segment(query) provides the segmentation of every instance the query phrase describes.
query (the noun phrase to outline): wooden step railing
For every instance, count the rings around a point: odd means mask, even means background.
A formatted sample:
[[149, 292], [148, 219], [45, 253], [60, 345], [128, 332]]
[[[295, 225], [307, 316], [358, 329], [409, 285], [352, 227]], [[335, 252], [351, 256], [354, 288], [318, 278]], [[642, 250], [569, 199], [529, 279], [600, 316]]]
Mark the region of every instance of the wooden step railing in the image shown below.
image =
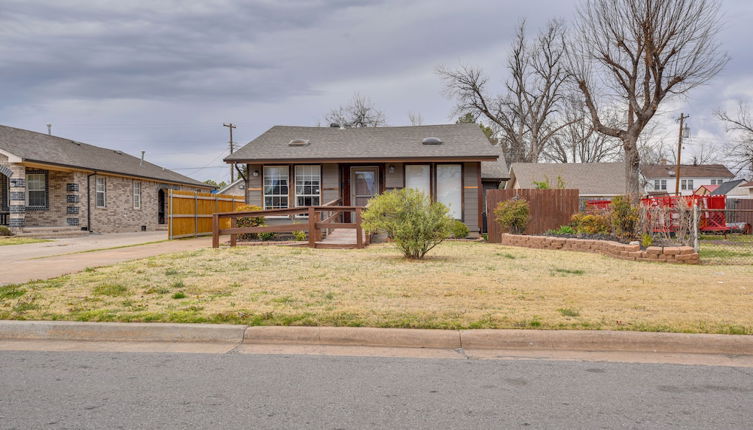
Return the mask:
[[[274, 233], [292, 233], [298, 231], [308, 232], [308, 247], [316, 247], [317, 243], [325, 237], [330, 230], [339, 229], [356, 229], [356, 248], [363, 248], [367, 243], [368, 239], [364, 237], [361, 221], [362, 207], [356, 206], [338, 206], [339, 199], [320, 206], [301, 207], [286, 209], [274, 209], [257, 211], [214, 213], [212, 219], [212, 228], [213, 236], [212, 247], [219, 248], [221, 235], [230, 235], [230, 247], [237, 246], [237, 235], [242, 234], [270, 232]], [[285, 216], [289, 217], [306, 216], [308, 222], [259, 226], [255, 227], [237, 227], [237, 218], [250, 217], [268, 217], [270, 216]], [[352, 213], [353, 222], [344, 222], [346, 213]], [[229, 228], [221, 228], [226, 224], [229, 219]]]
[[10, 213], [7, 211], [0, 211], [0, 226], [8, 226], [9, 224], [9, 217]]

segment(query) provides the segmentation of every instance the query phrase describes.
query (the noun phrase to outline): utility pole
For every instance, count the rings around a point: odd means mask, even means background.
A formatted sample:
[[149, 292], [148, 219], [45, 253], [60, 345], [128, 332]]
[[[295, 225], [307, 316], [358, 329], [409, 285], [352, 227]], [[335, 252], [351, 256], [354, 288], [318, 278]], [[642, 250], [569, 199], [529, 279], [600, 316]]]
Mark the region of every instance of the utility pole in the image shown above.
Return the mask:
[[681, 162], [682, 146], [685, 129], [684, 123], [685, 119], [689, 118], [689, 115], [686, 115], [682, 112], [679, 118], [679, 129], [678, 144], [676, 166], [675, 174], [676, 178], [676, 190], [675, 194], [678, 196], [681, 194], [680, 191]]
[[[229, 128], [229, 142], [230, 154], [232, 155], [234, 152], [233, 129], [238, 128], [232, 123], [223, 123], [223, 127], [224, 126]], [[232, 184], [234, 181], [234, 164], [230, 164], [230, 183]]]

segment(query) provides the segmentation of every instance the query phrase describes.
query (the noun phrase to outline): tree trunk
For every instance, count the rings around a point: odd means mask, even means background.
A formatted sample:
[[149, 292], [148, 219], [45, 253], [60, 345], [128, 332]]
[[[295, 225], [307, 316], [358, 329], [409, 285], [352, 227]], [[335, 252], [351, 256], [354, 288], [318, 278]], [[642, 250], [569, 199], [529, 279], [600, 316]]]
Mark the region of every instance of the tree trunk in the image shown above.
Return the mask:
[[623, 145], [625, 156], [625, 163], [626, 193], [634, 204], [638, 203], [642, 194], [639, 171], [640, 167], [640, 157], [637, 144], [638, 136], [633, 136], [627, 133], [623, 138]]

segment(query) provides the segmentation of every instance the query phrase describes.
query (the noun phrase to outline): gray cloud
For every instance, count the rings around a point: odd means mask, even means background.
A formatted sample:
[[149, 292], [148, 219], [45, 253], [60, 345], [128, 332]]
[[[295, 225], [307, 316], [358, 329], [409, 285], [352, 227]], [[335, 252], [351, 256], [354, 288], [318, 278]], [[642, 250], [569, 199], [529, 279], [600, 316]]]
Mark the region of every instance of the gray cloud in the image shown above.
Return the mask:
[[[42, 131], [50, 121], [56, 134], [135, 153], [144, 148], [153, 161], [169, 167], [210, 167], [183, 171], [200, 179], [227, 176], [226, 169], [218, 167], [227, 135], [220, 123], [230, 121], [238, 123], [237, 135], [241, 141], [249, 140], [276, 123], [315, 125], [329, 109], [348, 100], [355, 90], [370, 97], [385, 110], [389, 124], [406, 124], [408, 112], [420, 112], [427, 123], [448, 122], [453, 102], [443, 97], [434, 69], [439, 65], [474, 64], [483, 67], [498, 86], [504, 79], [503, 58], [517, 21], [526, 17], [532, 30], [552, 18], [570, 19], [576, 1], [544, 0], [532, 2], [485, 0], [462, 2], [443, 0], [229, 1], [97, 1], [4, 0], [0, 13], [0, 123]], [[690, 109], [697, 126], [722, 134], [710, 116], [710, 111], [736, 98], [753, 98], [750, 88], [753, 55], [747, 45], [752, 33], [746, 18], [753, 16], [753, 6], [742, 0], [725, 2], [726, 24], [720, 36], [733, 59], [722, 77], [677, 104], [677, 109]]]

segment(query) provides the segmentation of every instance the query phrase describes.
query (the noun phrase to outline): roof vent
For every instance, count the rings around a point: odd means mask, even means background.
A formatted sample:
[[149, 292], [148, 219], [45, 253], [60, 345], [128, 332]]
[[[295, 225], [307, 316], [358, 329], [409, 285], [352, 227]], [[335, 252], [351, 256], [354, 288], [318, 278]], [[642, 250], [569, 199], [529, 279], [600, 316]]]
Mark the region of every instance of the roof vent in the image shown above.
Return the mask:
[[310, 144], [310, 141], [305, 139], [294, 139], [290, 141], [288, 145], [291, 146], [298, 146], [298, 147], [302, 146], [306, 146]]
[[119, 150], [113, 150], [113, 152], [117, 153], [115, 154], [123, 155], [123, 152]]
[[422, 140], [422, 144], [425, 145], [440, 145], [442, 144], [442, 140], [436, 137], [427, 137]]
[[340, 124], [333, 122], [331, 123], [330, 124], [330, 128], [340, 128]]

